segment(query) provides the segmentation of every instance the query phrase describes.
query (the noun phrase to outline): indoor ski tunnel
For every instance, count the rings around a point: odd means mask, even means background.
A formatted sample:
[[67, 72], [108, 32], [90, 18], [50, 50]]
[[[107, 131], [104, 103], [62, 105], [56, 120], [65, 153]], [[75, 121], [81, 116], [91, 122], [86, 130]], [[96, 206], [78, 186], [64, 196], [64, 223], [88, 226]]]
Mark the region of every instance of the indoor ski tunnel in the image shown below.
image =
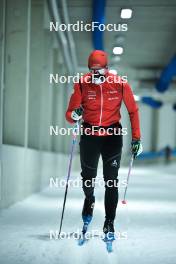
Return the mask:
[[[70, 264], [75, 263], [96, 264], [129, 264], [133, 263], [150, 264], [174, 264], [176, 257], [176, 180], [176, 46], [176, 0], [101, 0], [0, 0], [0, 237], [0, 264]], [[122, 135], [108, 135], [108, 129], [121, 131]], [[97, 128], [95, 134], [85, 135], [85, 130]], [[88, 238], [80, 241], [83, 229], [87, 230]], [[84, 184], [86, 179], [93, 180], [91, 187]], [[112, 180], [117, 186], [107, 186], [107, 180]], [[113, 241], [108, 240], [106, 234], [113, 233]], [[100, 136], [100, 130], [106, 133]]]

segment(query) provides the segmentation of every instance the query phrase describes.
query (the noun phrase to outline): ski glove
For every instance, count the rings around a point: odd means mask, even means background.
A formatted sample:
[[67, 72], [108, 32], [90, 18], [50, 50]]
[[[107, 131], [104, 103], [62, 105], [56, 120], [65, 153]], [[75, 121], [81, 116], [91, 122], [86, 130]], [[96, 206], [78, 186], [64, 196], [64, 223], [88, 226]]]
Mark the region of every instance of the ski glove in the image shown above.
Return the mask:
[[79, 121], [82, 117], [83, 110], [80, 106], [80, 108], [78, 108], [73, 111], [72, 110], [71, 117], [74, 121]]
[[136, 157], [142, 153], [143, 149], [142, 145], [140, 140], [132, 140], [131, 145], [131, 151], [133, 155], [134, 159], [136, 159]]

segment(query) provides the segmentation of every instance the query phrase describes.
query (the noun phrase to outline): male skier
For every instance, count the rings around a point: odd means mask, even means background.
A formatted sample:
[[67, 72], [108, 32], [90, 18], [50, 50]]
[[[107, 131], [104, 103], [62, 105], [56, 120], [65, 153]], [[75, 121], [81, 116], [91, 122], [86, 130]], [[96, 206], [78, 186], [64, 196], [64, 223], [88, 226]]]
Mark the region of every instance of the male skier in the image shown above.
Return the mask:
[[90, 71], [81, 78], [79, 82], [74, 85], [74, 91], [71, 96], [68, 108], [66, 112], [66, 119], [71, 123], [73, 123], [83, 119], [83, 124], [84, 132], [80, 140], [80, 159], [82, 172], [81, 172], [83, 187], [85, 198], [82, 213], [82, 218], [84, 223], [83, 232], [87, 230], [88, 225], [92, 219], [95, 200], [93, 184], [89, 184], [96, 178], [98, 163], [100, 155], [102, 156], [103, 164], [103, 175], [105, 183], [105, 195], [104, 199], [105, 211], [105, 219], [103, 231], [106, 234], [110, 233], [114, 235], [114, 221], [116, 214], [116, 209], [118, 201], [118, 172], [120, 165], [122, 146], [122, 133], [117, 133], [117, 130], [121, 129], [120, 118], [120, 110], [122, 102], [124, 102], [128, 111], [130, 119], [132, 133], [131, 150], [135, 159], [142, 151], [142, 147], [140, 139], [140, 127], [139, 122], [138, 107], [136, 103], [131, 89], [128, 83], [123, 81], [119, 76], [113, 74], [108, 71], [108, 61], [107, 54], [103, 51], [99, 50], [95, 50], [89, 55], [88, 62], [88, 67]]

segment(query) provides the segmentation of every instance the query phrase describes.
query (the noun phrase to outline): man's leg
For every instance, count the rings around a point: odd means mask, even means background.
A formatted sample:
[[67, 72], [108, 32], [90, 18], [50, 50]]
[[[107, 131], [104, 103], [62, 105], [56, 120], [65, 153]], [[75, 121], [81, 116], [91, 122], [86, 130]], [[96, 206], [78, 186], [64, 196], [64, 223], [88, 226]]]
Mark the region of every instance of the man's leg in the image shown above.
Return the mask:
[[117, 176], [118, 178], [118, 172], [120, 165], [121, 156], [122, 148], [122, 136], [120, 135], [113, 135], [111, 136], [106, 136], [103, 143], [102, 150], [103, 168], [103, 172], [105, 183], [105, 197], [104, 201], [105, 205], [105, 218], [104, 231], [105, 233], [110, 232], [114, 232], [113, 222], [114, 222], [118, 200], [118, 181]]
[[80, 145], [80, 153], [81, 167], [82, 171], [81, 173], [82, 179], [83, 189], [85, 196], [85, 198], [82, 213], [83, 220], [84, 222], [84, 217], [91, 216], [92, 218], [95, 200], [94, 193], [94, 181], [97, 174], [98, 160], [99, 160], [100, 152], [101, 139], [97, 136], [89, 136], [83, 135], [81, 136]]

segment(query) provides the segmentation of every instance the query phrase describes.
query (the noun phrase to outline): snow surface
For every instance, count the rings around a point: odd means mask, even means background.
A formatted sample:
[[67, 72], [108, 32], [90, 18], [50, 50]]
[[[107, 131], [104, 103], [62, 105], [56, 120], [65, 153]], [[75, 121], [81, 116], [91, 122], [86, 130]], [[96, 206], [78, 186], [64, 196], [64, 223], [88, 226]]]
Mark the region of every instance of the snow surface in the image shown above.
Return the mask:
[[[117, 216], [115, 224], [117, 233], [120, 232], [121, 238], [113, 242], [114, 252], [110, 254], [106, 253], [104, 241], [103, 243], [100, 238], [95, 237], [90, 239], [88, 243], [81, 247], [77, 246], [77, 242], [74, 238], [58, 240], [50, 239], [49, 234], [50, 230], [58, 231], [63, 200], [64, 188], [49, 188], [38, 194], [34, 195], [23, 201], [1, 212], [0, 217], [0, 263], [5, 264], [46, 264], [50, 263], [65, 264], [100, 264], [116, 263], [125, 264], [137, 263], [144, 264], [176, 264], [176, 165], [158, 165], [152, 166], [138, 167], [132, 170], [132, 174], [128, 191], [128, 205], [126, 206], [119, 202]], [[82, 227], [81, 212], [83, 201], [83, 196], [81, 188], [70, 188], [68, 194], [63, 227], [63, 231], [68, 232], [73, 232]], [[96, 201], [94, 217], [89, 230], [96, 230], [102, 231], [104, 219], [104, 213], [103, 200], [104, 188], [96, 187]], [[125, 179], [127, 172], [127, 168], [121, 168], [119, 175], [121, 180]], [[72, 174], [72, 180], [80, 175], [77, 171]], [[120, 188], [120, 199], [122, 199], [124, 188]], [[127, 232], [127, 240], [122, 236]], [[98, 176], [101, 180], [101, 169]]]

